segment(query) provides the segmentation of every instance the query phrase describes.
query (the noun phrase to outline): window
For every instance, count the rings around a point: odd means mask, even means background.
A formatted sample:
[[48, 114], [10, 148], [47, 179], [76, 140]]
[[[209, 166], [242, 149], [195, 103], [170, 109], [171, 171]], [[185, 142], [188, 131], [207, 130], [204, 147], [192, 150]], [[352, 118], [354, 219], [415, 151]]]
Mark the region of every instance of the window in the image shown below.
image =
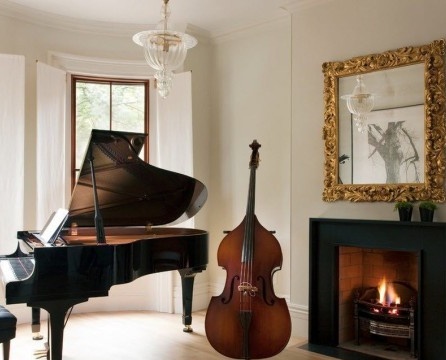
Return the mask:
[[[148, 106], [149, 102], [149, 80], [137, 80], [101, 78], [78, 76], [72, 76], [72, 146], [71, 165], [72, 187], [73, 187], [80, 169], [92, 129], [123, 131], [147, 133], [149, 128]], [[148, 138], [142, 152], [143, 160], [148, 160]]]

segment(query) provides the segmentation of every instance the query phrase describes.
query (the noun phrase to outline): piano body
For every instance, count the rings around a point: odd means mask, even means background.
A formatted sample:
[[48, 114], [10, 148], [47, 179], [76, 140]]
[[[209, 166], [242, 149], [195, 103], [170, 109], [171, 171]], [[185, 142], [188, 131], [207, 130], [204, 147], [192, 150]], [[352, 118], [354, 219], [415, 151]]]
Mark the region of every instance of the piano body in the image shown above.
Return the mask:
[[93, 130], [85, 159], [73, 193], [65, 226], [55, 240], [50, 243], [42, 243], [38, 233], [30, 231], [18, 231], [19, 247], [14, 254], [4, 256], [2, 261], [23, 261], [31, 259], [34, 265], [30, 274], [26, 279], [10, 281], [2, 270], [7, 304], [25, 303], [34, 309], [46, 309], [49, 314], [49, 360], [62, 360], [64, 322], [70, 307], [94, 297], [107, 296], [111, 286], [127, 283], [145, 275], [165, 271], [178, 270], [182, 279], [184, 331], [190, 331], [194, 276], [205, 269], [208, 262], [208, 235], [206, 231], [195, 229], [161, 226], [181, 222], [195, 215], [206, 201], [207, 191], [204, 185], [196, 179], [152, 166], [139, 159], [138, 155], [144, 143], [145, 134]]

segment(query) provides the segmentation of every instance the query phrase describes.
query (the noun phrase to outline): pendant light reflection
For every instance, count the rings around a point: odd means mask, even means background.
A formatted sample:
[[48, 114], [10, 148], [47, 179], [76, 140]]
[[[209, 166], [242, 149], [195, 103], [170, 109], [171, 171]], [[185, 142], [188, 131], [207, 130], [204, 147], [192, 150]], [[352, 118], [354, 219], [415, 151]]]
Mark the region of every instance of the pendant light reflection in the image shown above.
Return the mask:
[[353, 116], [353, 119], [358, 131], [364, 133], [366, 129], [367, 125], [366, 124], [367, 116], [372, 110], [374, 106], [374, 95], [367, 92], [367, 90], [362, 79], [362, 75], [358, 75], [356, 78], [357, 83], [351, 95], [347, 95], [341, 96], [342, 100], [346, 100], [347, 107], [349, 111]]
[[169, 0], [163, 0], [161, 12], [162, 19], [158, 24], [156, 29], [139, 32], [133, 36], [133, 41], [138, 45], [143, 46], [145, 59], [149, 66], [156, 70], [155, 77], [157, 84], [157, 90], [162, 98], [167, 98], [170, 92], [172, 85], [173, 71], [179, 68], [183, 63], [187, 54], [187, 50], [194, 47], [197, 43], [196, 38], [187, 34], [177, 31], [171, 30], [169, 24], [170, 9], [168, 4]]

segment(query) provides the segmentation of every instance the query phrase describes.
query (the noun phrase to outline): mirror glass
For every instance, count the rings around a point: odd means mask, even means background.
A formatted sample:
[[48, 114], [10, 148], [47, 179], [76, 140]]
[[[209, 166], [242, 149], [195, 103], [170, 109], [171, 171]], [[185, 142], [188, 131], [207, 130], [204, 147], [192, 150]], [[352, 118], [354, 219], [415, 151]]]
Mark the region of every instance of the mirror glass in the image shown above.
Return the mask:
[[[444, 56], [445, 45], [442, 39], [423, 46], [402, 48], [382, 53], [356, 57], [345, 61], [329, 62], [323, 64], [325, 109], [324, 114], [325, 170], [323, 201], [343, 200], [358, 201], [405, 201], [426, 200], [445, 201], [444, 185], [445, 161], [444, 149], [446, 136], [444, 120], [446, 103], [445, 96]], [[367, 89], [364, 93], [373, 94], [374, 102], [372, 111], [365, 114], [362, 126], [357, 126], [356, 116], [352, 115], [347, 106], [346, 96], [351, 95], [357, 83], [358, 75]]]

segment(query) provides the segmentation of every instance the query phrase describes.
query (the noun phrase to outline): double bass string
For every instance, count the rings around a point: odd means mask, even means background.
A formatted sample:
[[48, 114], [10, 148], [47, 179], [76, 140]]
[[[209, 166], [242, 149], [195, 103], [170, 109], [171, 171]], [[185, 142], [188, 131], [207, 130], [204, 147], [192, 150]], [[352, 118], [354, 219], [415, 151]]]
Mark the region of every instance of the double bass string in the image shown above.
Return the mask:
[[239, 289], [240, 295], [240, 311], [251, 311], [252, 299], [250, 299], [256, 295], [257, 288], [253, 286], [252, 267], [254, 255], [254, 220], [255, 198], [255, 173], [258, 162], [258, 153], [255, 151], [250, 163], [251, 172], [250, 177], [250, 185], [248, 193], [248, 198], [246, 216], [246, 220], [244, 232], [244, 237], [241, 264], [241, 276]]
[[243, 244], [241, 263], [241, 276], [239, 288], [240, 306], [239, 315], [242, 328], [242, 355], [244, 359], [249, 359], [250, 355], [249, 336], [252, 318], [252, 299], [256, 294], [256, 289], [253, 285], [253, 275], [254, 241], [254, 235], [255, 231], [254, 226], [255, 185], [255, 172], [258, 162], [258, 154], [255, 142], [252, 144], [253, 152], [250, 163], [250, 184], [248, 194], [248, 202], [246, 214], [246, 219], [244, 231]]

